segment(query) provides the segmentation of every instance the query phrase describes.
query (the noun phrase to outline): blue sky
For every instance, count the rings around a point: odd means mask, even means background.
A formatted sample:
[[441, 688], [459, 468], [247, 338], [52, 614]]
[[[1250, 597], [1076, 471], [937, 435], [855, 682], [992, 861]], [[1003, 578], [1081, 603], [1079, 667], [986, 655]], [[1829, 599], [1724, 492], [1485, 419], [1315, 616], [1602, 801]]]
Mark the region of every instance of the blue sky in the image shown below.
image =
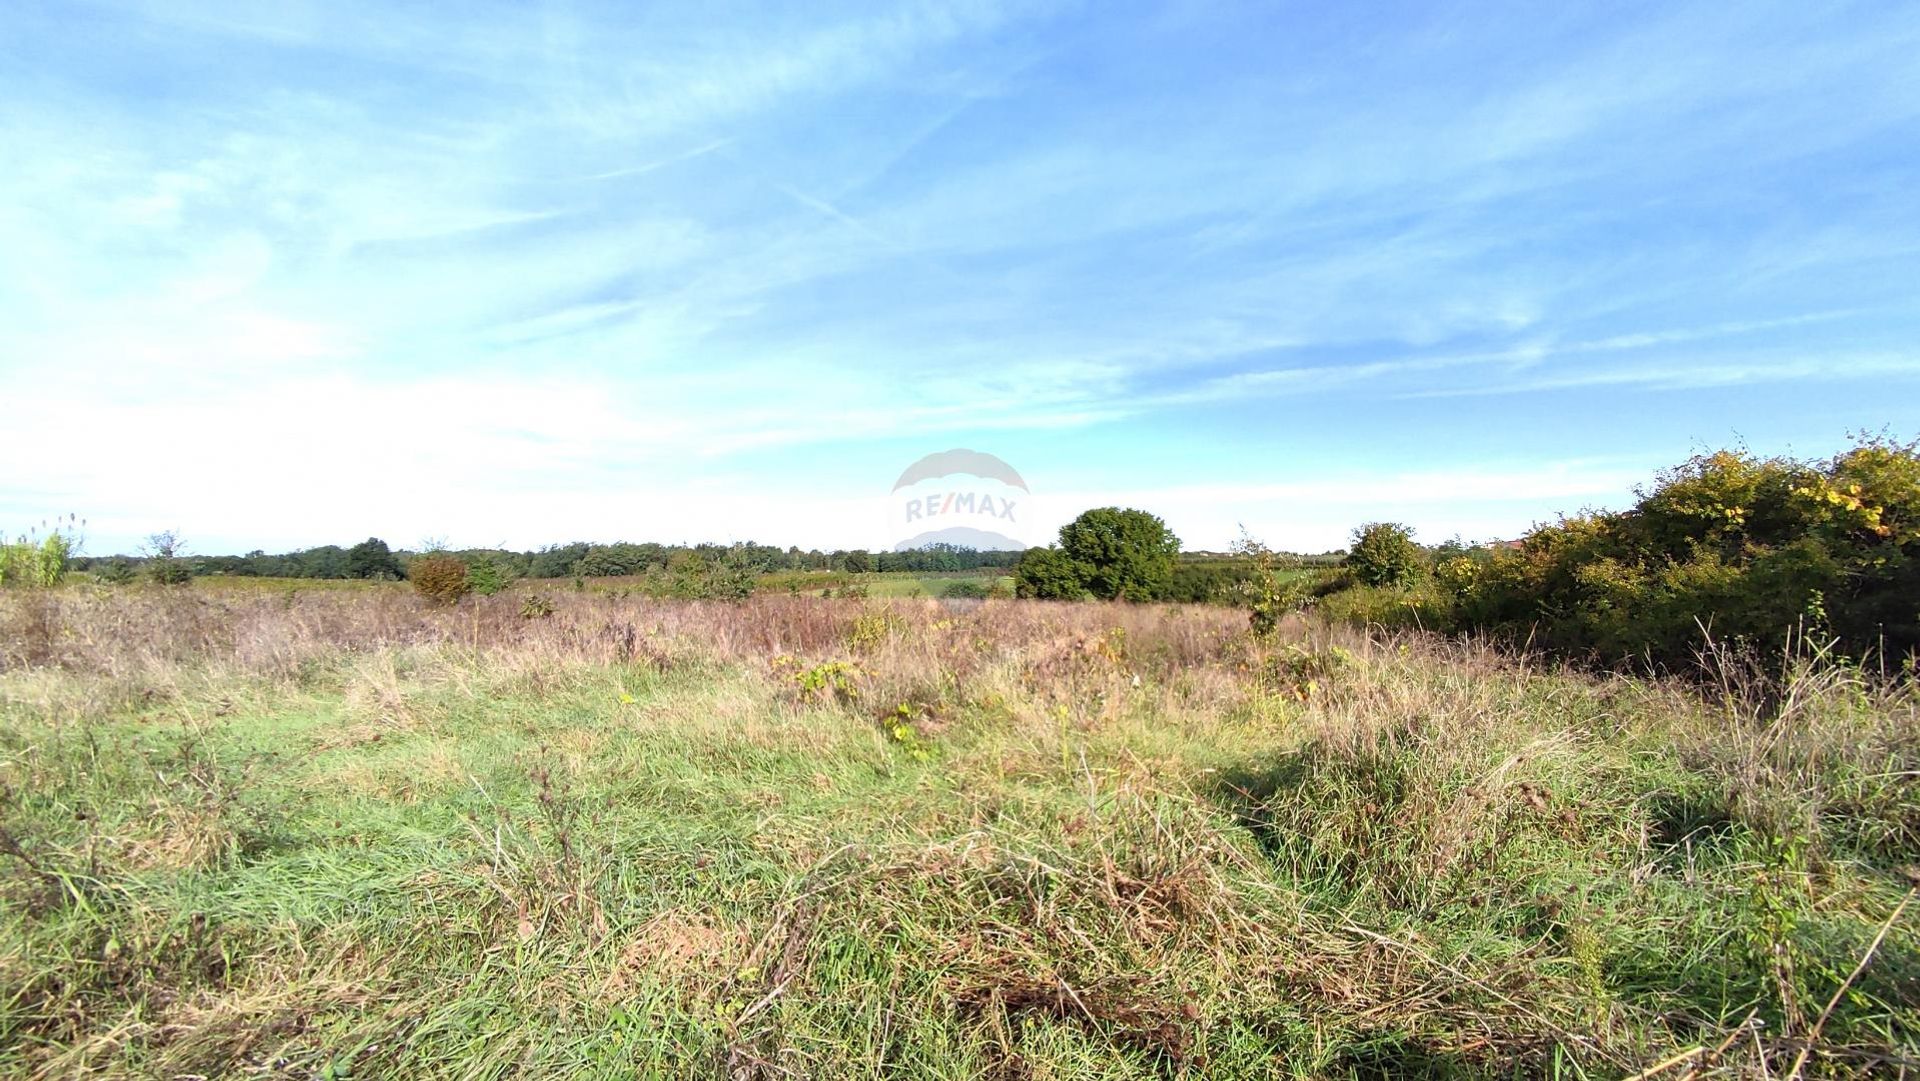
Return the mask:
[[1920, 435], [1920, 7], [1904, 4], [859, 4], [676, 4], [46, 3], [12, 0], [0, 20], [0, 517], [10, 530], [67, 510], [89, 518], [89, 551], [129, 550], [146, 532], [177, 527], [198, 551], [276, 549], [364, 538], [524, 546], [575, 539], [754, 540], [826, 547], [884, 545], [883, 501], [895, 475], [922, 454], [964, 445], [1008, 459], [1035, 488], [1040, 528], [1113, 501], [1160, 512], [1192, 547], [1223, 548], [1242, 524], [1277, 545], [1328, 549], [1361, 520], [1403, 519], [1429, 540], [1511, 535], [1562, 510], [1619, 505], [1657, 468], [1723, 444], [1825, 456], [1860, 427]]

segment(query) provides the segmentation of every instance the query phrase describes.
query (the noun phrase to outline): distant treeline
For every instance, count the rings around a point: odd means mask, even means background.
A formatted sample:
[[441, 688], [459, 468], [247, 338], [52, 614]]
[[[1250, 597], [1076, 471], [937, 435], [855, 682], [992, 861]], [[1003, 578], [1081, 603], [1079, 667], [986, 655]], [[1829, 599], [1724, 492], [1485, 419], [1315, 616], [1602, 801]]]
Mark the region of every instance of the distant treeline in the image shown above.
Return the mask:
[[[620, 577], [669, 571], [685, 561], [723, 562], [761, 574], [788, 572], [931, 573], [994, 570], [1010, 572], [1022, 557], [1022, 551], [980, 550], [940, 543], [909, 551], [805, 550], [750, 543], [679, 545], [619, 542], [608, 544], [578, 542], [526, 551], [488, 548], [457, 549], [447, 552], [473, 564], [492, 564], [509, 578]], [[352, 546], [327, 545], [284, 553], [250, 552], [243, 555], [182, 555], [175, 557], [195, 576], [269, 577], [332, 580], [406, 578], [406, 566], [423, 552], [391, 549], [376, 537]], [[1223, 553], [1197, 552], [1182, 555], [1165, 599], [1198, 602], [1214, 600], [1253, 572], [1244, 559]], [[84, 573], [140, 572], [153, 557], [125, 554], [71, 557], [68, 569]], [[1293, 557], [1303, 566], [1336, 566], [1341, 553]]]
[[[755, 573], [806, 571], [927, 573], [1011, 568], [1021, 552], [980, 550], [938, 543], [910, 551], [804, 550], [751, 543], [680, 545], [620, 542], [608, 544], [577, 542], [527, 551], [479, 548], [449, 552], [471, 563], [492, 565], [508, 578], [614, 577], [668, 571], [687, 561], [728, 564]], [[391, 549], [376, 537], [349, 547], [330, 545], [277, 554], [257, 550], [243, 555], [173, 555], [194, 576], [278, 577], [317, 579], [404, 579], [408, 563], [423, 553]], [[77, 556], [70, 561], [71, 570], [101, 574], [139, 572], [153, 556]]]

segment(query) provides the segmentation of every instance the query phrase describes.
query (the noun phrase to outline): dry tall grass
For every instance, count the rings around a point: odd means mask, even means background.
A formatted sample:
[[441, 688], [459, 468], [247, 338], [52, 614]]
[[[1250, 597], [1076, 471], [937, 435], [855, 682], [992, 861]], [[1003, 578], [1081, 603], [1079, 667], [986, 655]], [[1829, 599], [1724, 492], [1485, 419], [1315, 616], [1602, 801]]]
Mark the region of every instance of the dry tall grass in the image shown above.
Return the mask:
[[357, 1076], [1530, 1077], [1895, 1077], [1912, 1065], [1920, 1002], [1920, 940], [1901, 915], [1920, 852], [1916, 695], [1808, 652], [1783, 662], [1706, 652], [1718, 680], [1689, 686], [1553, 670], [1468, 642], [1291, 624], [1271, 641], [1249, 637], [1244, 614], [1219, 608], [757, 598], [741, 604], [672, 603], [559, 591], [542, 607], [513, 592], [437, 609], [399, 589], [251, 594], [77, 588], [0, 596], [0, 1066], [20, 1074]]

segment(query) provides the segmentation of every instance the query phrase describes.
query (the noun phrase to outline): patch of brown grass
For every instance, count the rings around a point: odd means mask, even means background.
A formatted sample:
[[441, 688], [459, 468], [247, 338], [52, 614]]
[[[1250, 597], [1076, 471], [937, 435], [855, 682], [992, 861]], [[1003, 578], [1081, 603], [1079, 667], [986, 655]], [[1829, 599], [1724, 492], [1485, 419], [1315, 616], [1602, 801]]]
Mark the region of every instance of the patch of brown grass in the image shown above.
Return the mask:
[[709, 1000], [722, 982], [742, 967], [752, 946], [751, 937], [738, 927], [729, 925], [714, 914], [679, 908], [656, 913], [628, 934], [615, 936], [617, 951], [598, 988], [598, 1001], [609, 1003], [624, 1001], [640, 986], [676, 986], [696, 998]]

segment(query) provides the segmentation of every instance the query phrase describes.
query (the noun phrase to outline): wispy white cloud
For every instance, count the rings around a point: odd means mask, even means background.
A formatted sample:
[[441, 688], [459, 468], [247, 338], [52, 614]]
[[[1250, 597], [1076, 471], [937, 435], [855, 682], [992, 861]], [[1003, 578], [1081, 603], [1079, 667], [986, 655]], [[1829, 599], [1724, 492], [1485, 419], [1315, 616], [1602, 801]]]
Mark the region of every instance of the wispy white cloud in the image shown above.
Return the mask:
[[[1541, 426], [1518, 393], [1581, 389], [1596, 403], [1558, 425], [1565, 455], [1630, 455], [1733, 425], [1790, 439], [1811, 402], [1828, 421], [1920, 422], [1911, 409], [1857, 390], [1912, 374], [1920, 162], [1904, 150], [1920, 130], [1920, 18], [1893, 5], [1750, 5], [1739, 20], [1691, 9], [1506, 16], [1410, 11], [1393, 20], [1189, 4], [1118, 21], [1095, 9], [964, 1], [742, 9], [721, 19], [699, 5], [524, 4], [462, 15], [354, 3], [274, 6], [131, 1], [20, 12], [1, 51], [0, 143], [24, 149], [0, 176], [0, 414], [7, 431], [76, 448], [42, 475], [76, 505], [175, 513], [239, 536], [246, 506], [277, 515], [274, 536], [319, 528], [346, 505], [413, 521], [569, 492], [565, 514], [675, 469], [684, 495], [724, 467], [782, 493], [835, 450], [912, 441], [1043, 440], [1120, 481], [1181, 433], [1204, 434], [1197, 467], [1245, 480], [1274, 436], [1255, 404], [1311, 396], [1324, 421], [1298, 419], [1297, 468], [1356, 470], [1344, 490], [1391, 502], [1401, 474], [1354, 421], [1385, 412], [1464, 475], [1496, 475], [1460, 435]], [[251, 481], [319, 493], [312, 501], [237, 501], [208, 483], [150, 490], [115, 478], [140, 447], [163, 446], [197, 477], [247, 448]], [[1675, 419], [1631, 404], [1702, 387], [1774, 388], [1777, 416]], [[415, 500], [400, 477], [474, 461], [445, 505]], [[359, 481], [334, 480], [314, 448], [352, 444], [345, 466]], [[1396, 409], [1395, 403], [1443, 397], [1461, 411]], [[1495, 508], [1493, 492], [1461, 489], [1460, 507]], [[1530, 506], [1574, 495], [1540, 486]]]
[[[1513, 393], [1580, 386], [1637, 384], [1677, 388], [1713, 385], [1741, 372], [1760, 382], [1808, 378], [1823, 372], [1831, 377], [1851, 377], [1912, 368], [1914, 360], [1899, 354], [1814, 358], [1783, 364], [1751, 360], [1729, 364], [1675, 363], [1671, 358], [1650, 366], [1638, 358], [1623, 366], [1557, 374], [1524, 374], [1566, 359], [1608, 354], [1643, 354], [1791, 327], [1801, 327], [1840, 319], [1859, 313], [1843, 310], [1698, 327], [1619, 334], [1587, 341], [1555, 342], [1544, 337], [1497, 350], [1404, 357], [1369, 361], [1241, 371], [1199, 382], [1179, 391], [1158, 395], [1141, 404], [1185, 405], [1262, 396], [1320, 392], [1362, 384], [1380, 385], [1385, 393], [1401, 396], [1454, 396], [1472, 394]], [[1483, 385], [1431, 387], [1412, 392], [1395, 389], [1389, 382], [1442, 371], [1493, 369], [1497, 378]]]
[[1608, 369], [1533, 376], [1491, 386], [1424, 390], [1412, 397], [1459, 397], [1605, 387], [1628, 387], [1658, 390], [1682, 390], [1820, 380], [1855, 382], [1887, 377], [1903, 377], [1908, 381], [1920, 381], [1920, 351], [1894, 351], [1871, 353], [1856, 352], [1777, 359], [1746, 356], [1692, 359], [1684, 363], [1638, 363]]
[[645, 175], [673, 165], [699, 158], [733, 144], [735, 140], [731, 138], [724, 138], [709, 141], [691, 149], [637, 165], [622, 167], [590, 175], [582, 179], [598, 181], [629, 179]]

